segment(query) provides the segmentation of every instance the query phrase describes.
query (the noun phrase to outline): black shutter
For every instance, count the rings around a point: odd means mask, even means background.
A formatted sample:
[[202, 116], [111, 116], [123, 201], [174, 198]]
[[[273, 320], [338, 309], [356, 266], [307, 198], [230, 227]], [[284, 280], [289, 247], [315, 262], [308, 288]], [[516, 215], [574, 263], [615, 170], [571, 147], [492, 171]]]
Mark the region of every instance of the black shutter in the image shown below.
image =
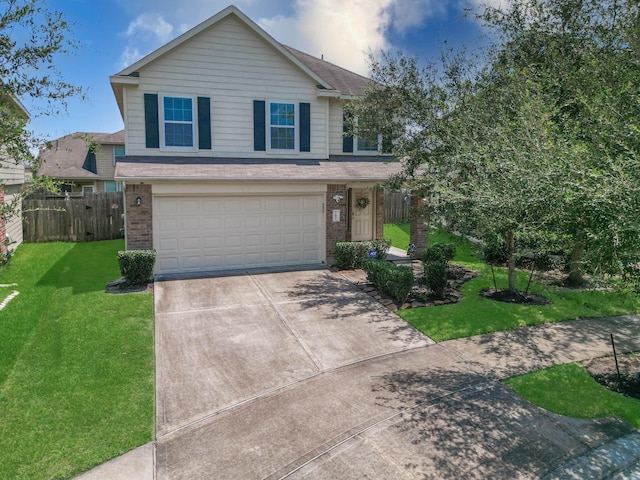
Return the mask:
[[266, 130], [265, 101], [254, 100], [253, 105], [254, 139], [254, 151], [266, 151]]
[[159, 148], [159, 129], [158, 106], [158, 94], [144, 94], [145, 125], [146, 148]]
[[310, 103], [300, 103], [299, 107], [300, 109], [300, 135], [299, 150], [302, 152], [310, 152], [311, 148], [310, 141], [311, 132], [310, 119]]
[[[346, 135], [348, 136], [343, 136], [343, 153], [353, 153], [353, 147], [354, 139], [352, 135]], [[346, 123], [346, 115], [343, 114], [343, 133], [347, 133], [348, 131], [348, 127]]]
[[211, 126], [210, 97], [197, 97], [198, 109], [198, 145], [199, 149], [212, 149]]

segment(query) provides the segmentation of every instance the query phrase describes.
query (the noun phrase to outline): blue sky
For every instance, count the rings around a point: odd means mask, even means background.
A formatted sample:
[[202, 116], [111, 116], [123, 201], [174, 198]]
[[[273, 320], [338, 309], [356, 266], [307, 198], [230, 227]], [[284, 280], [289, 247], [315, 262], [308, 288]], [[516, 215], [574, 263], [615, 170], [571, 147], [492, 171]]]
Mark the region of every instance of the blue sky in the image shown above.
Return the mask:
[[[276, 40], [346, 68], [367, 75], [366, 52], [397, 49], [426, 58], [438, 54], [442, 41], [447, 40], [455, 46], [462, 44], [473, 46], [482, 30], [472, 19], [463, 19], [463, 8], [477, 6], [482, 0], [236, 0], [235, 5], [273, 36]], [[75, 39], [81, 44], [75, 54], [59, 58], [57, 64], [64, 78], [86, 90], [86, 100], [74, 99], [70, 101], [66, 111], [55, 117], [37, 115], [37, 107], [29, 98], [21, 99], [34, 116], [29, 127], [38, 134], [53, 139], [74, 132], [113, 132], [124, 128], [109, 82], [109, 77], [133, 62], [228, 6], [228, 0], [44, 0], [50, 9], [63, 12], [74, 25]], [[506, 0], [490, 0], [495, 5]]]

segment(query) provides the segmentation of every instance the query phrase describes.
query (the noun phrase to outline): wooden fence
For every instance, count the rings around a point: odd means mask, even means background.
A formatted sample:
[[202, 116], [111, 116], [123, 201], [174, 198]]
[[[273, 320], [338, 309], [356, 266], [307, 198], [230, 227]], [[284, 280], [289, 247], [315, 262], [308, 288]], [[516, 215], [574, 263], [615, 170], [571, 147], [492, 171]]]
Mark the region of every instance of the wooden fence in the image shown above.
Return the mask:
[[124, 211], [124, 198], [122, 192], [84, 194], [82, 197], [64, 197], [28, 198], [23, 201], [23, 228], [24, 242], [29, 243], [57, 241], [79, 242], [105, 240], [121, 238], [124, 227], [123, 215]]
[[409, 200], [407, 196], [405, 200], [405, 194], [398, 192], [392, 192], [385, 189], [384, 198], [384, 223], [404, 223], [409, 221]]

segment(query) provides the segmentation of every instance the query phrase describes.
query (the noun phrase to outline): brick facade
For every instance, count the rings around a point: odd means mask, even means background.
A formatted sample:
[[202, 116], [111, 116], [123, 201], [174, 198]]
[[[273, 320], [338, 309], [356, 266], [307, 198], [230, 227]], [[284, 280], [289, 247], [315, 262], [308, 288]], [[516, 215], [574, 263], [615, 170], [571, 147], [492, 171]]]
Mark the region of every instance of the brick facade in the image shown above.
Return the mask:
[[382, 239], [384, 235], [383, 231], [384, 229], [384, 191], [381, 187], [373, 191], [375, 202], [375, 226], [374, 239]]
[[[331, 184], [327, 186], [326, 201], [326, 250], [327, 264], [330, 265], [334, 263], [335, 259], [335, 246], [337, 242], [342, 242], [347, 241], [347, 217], [348, 213], [347, 194], [347, 189], [346, 184]], [[340, 210], [340, 221], [336, 222], [333, 221], [333, 210]], [[341, 195], [342, 199], [338, 202], [332, 197], [337, 194]]]
[[[5, 245], [6, 233], [6, 222], [4, 217], [0, 216], [0, 253], [6, 253], [7, 249]], [[4, 188], [0, 186], [0, 204], [4, 204]]]
[[424, 199], [417, 195], [412, 195], [410, 201], [410, 243], [416, 244], [416, 253], [418, 256], [428, 247], [428, 221], [420, 212], [422, 209], [424, 203]]
[[[125, 191], [126, 213], [126, 248], [132, 250], [153, 249], [152, 220], [152, 196], [151, 185], [135, 184], [133, 185], [127, 185]], [[142, 204], [138, 205], [136, 201], [139, 196]]]

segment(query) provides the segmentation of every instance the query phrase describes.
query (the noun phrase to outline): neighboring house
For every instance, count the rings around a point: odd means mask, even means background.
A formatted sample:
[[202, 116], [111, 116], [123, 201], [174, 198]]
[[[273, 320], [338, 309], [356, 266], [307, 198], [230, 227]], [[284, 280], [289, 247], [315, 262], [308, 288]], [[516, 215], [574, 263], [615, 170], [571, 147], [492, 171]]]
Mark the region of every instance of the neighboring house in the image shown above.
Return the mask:
[[[8, 220], [0, 217], [0, 251], [4, 253], [7, 249], [14, 250], [23, 242], [22, 219], [22, 213], [21, 202], [16, 202], [19, 198], [22, 189], [25, 182], [25, 165], [21, 162], [17, 162], [12, 158], [7, 158], [5, 152], [0, 155], [0, 203], [7, 204], [17, 203], [15, 209]], [[31, 117], [21, 102], [13, 98], [11, 98], [9, 103], [27, 120]], [[9, 245], [4, 245], [6, 241]]]
[[280, 44], [232, 5], [109, 79], [125, 124], [126, 157], [118, 161], [115, 179], [125, 182], [127, 249], [157, 249], [156, 273], [162, 274], [256, 267], [331, 263], [337, 241], [362, 241], [383, 237], [383, 189], [373, 189], [399, 170], [399, 163], [380, 154], [379, 139], [361, 139], [343, 136], [343, 104], [362, 93], [369, 79]]
[[113, 134], [80, 132], [68, 135], [50, 142], [47, 148], [42, 149], [39, 154], [41, 163], [36, 174], [43, 176], [49, 176], [64, 182], [63, 190], [70, 192], [95, 193], [99, 192], [122, 191], [122, 182], [116, 182], [114, 178], [116, 159], [125, 155], [124, 129]]

